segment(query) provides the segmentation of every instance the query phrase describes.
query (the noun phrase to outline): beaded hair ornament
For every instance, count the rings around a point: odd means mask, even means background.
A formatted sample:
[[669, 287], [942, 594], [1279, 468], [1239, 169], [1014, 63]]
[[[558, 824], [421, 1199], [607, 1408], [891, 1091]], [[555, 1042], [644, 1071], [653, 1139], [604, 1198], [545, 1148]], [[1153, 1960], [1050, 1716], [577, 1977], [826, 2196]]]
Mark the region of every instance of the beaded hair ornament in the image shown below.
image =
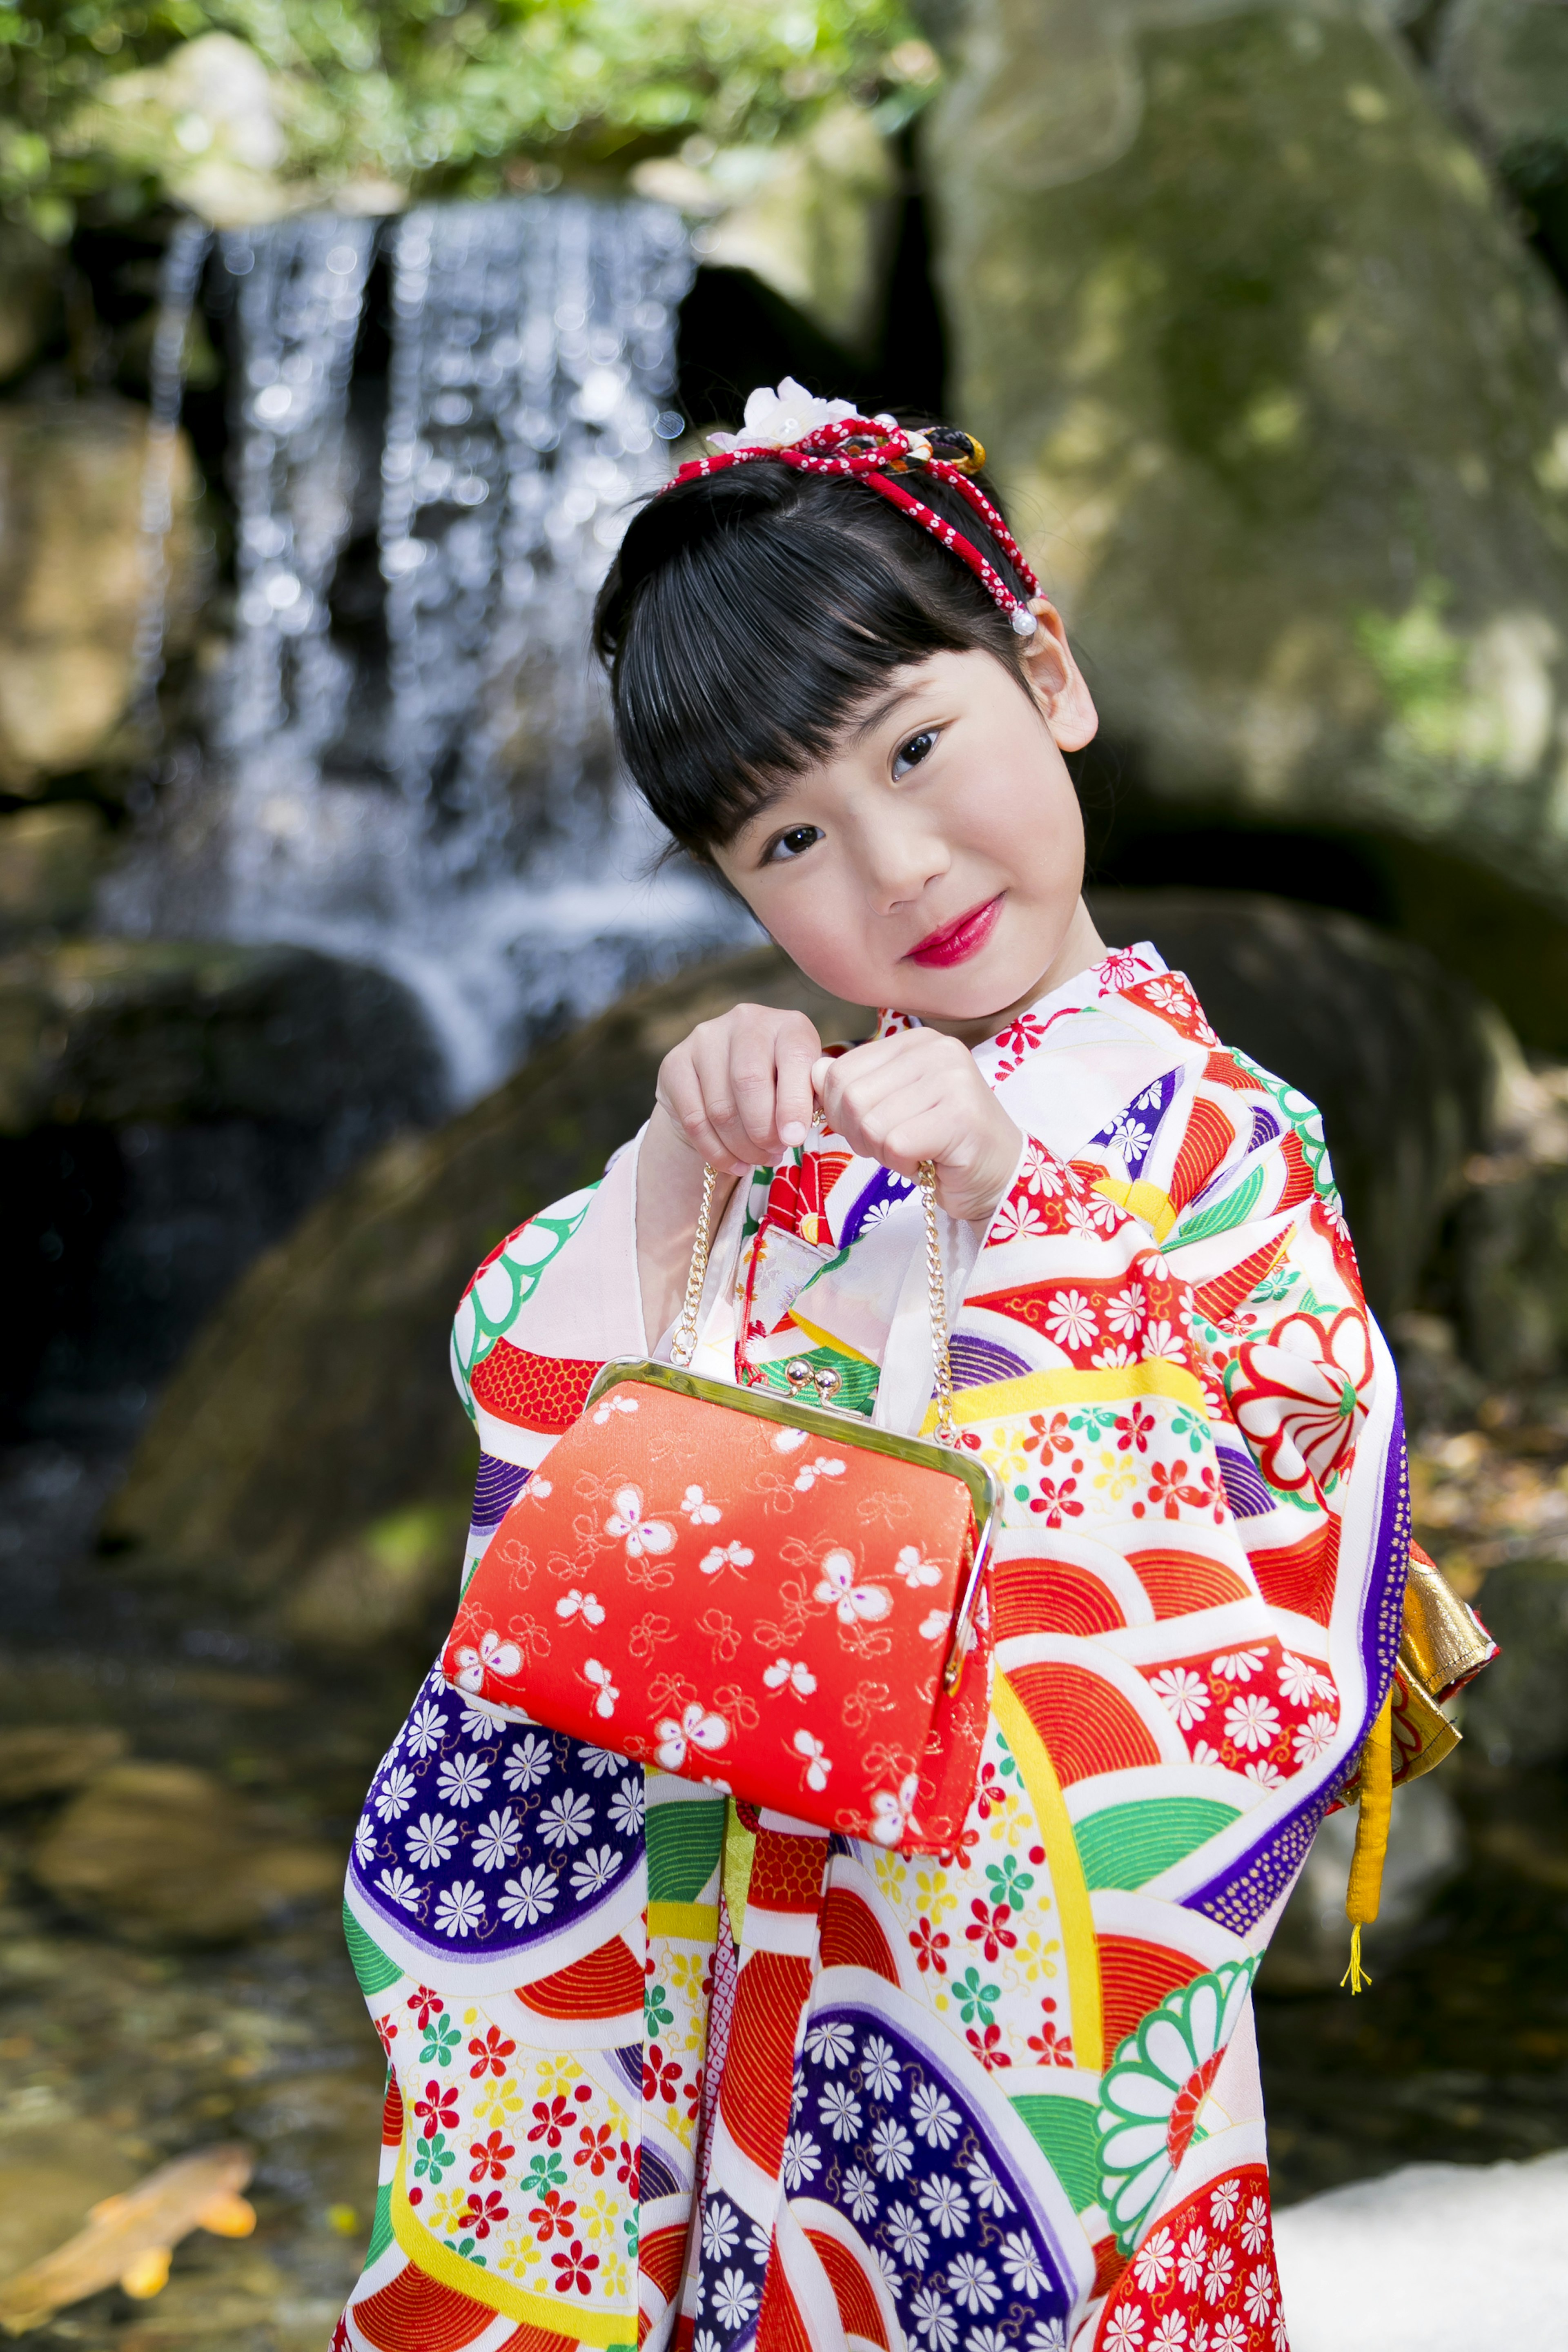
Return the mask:
[[1021, 638], [1034, 635], [1037, 619], [974, 543], [913, 492], [907, 478], [925, 475], [949, 484], [963, 499], [1012, 563], [1032, 596], [1041, 593], [1038, 582], [994, 503], [967, 478], [984, 464], [984, 449], [972, 436], [948, 426], [905, 430], [890, 414], [861, 418], [851, 402], [817, 400], [787, 377], [775, 391], [759, 387], [747, 400], [743, 432], [710, 436], [716, 454], [682, 464], [667, 487], [701, 478], [741, 464], [766, 460], [806, 472], [860, 479], [911, 519], [974, 573]]

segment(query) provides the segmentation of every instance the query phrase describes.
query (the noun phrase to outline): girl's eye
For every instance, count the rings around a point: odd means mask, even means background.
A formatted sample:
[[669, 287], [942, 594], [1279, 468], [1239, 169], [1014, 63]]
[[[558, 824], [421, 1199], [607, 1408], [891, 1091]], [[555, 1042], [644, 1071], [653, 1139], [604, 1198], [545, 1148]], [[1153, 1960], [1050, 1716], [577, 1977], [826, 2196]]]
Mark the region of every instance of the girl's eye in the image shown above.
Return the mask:
[[934, 728], [923, 730], [904, 742], [895, 755], [892, 765], [892, 774], [895, 780], [900, 779], [927, 758], [938, 740], [940, 730]]
[[770, 844], [763, 863], [798, 857], [817, 841], [825, 837], [820, 828], [811, 825], [800, 825], [789, 829], [778, 836]]

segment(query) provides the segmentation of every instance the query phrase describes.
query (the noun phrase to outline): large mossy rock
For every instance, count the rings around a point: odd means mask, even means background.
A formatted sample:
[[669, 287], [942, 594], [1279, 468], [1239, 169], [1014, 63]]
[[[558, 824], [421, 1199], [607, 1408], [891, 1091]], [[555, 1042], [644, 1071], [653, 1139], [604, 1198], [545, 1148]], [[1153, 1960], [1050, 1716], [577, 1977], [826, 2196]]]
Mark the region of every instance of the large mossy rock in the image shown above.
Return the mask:
[[968, 0], [951, 83], [928, 131], [944, 292], [958, 362], [950, 406], [985, 440], [1027, 547], [1078, 632], [1108, 734], [1153, 796], [1269, 824], [1384, 829], [1486, 863], [1518, 887], [1568, 908], [1568, 798], [1561, 781], [1568, 688], [1568, 350], [1560, 304], [1468, 148], [1396, 47], [1347, 6], [1176, 9], [1153, 0]]
[[147, 412], [128, 402], [105, 395], [67, 403], [0, 404], [0, 788], [26, 793], [50, 776], [79, 771], [105, 755], [137, 692], [136, 639], [150, 598], [149, 562], [160, 551], [143, 540], [143, 518], [166, 495], [173, 521], [160, 549], [166, 579], [165, 635], [176, 640], [190, 623], [204, 566], [195, 512], [199, 486], [188, 443], [182, 434], [153, 450], [151, 476]]
[[[634, 998], [536, 1059], [492, 1096], [436, 1134], [395, 1143], [315, 1208], [288, 1241], [258, 1262], [210, 1322], [171, 1385], [104, 1528], [128, 1569], [201, 1580], [205, 1607], [225, 1596], [319, 1651], [411, 1635], [449, 1600], [474, 1451], [447, 1371], [449, 1318], [470, 1270], [501, 1236], [536, 1209], [599, 1174], [608, 1155], [647, 1116], [661, 1056], [700, 1019], [743, 999], [805, 1007], [829, 1036], [865, 1034], [864, 1015], [826, 1002], [772, 949], [694, 971]], [[1152, 935], [1172, 962], [1188, 969], [1225, 1033], [1326, 1103], [1329, 1133], [1377, 1292], [1397, 1303], [1485, 1127], [1491, 1074], [1485, 1015], [1425, 957], [1347, 919], [1266, 902], [1152, 893], [1100, 897], [1096, 911], [1114, 940]]]
[[239, 1118], [321, 1126], [356, 1109], [380, 1125], [432, 1119], [442, 1106], [444, 1082], [437, 1048], [414, 1000], [400, 983], [381, 972], [290, 945], [250, 947], [205, 941], [70, 940], [29, 945], [0, 960], [0, 1139], [49, 1124], [121, 1126], [136, 1120], [175, 1123]]

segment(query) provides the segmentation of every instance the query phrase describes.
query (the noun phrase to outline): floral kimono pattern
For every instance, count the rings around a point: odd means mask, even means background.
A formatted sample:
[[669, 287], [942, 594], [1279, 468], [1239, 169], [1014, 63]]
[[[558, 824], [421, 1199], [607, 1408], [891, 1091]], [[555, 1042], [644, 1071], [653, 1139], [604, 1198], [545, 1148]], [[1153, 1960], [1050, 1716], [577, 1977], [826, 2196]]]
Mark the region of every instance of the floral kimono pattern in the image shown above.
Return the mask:
[[[1319, 1822], [1349, 1776], [1393, 1673], [1410, 1539], [1396, 1381], [1361, 1288], [1313, 1106], [1216, 1038], [1186, 982], [1146, 946], [1114, 953], [974, 1050], [1024, 1140], [1017, 1173], [988, 1231], [946, 1226], [959, 1433], [997, 1471], [1007, 1502], [991, 1585], [996, 1664], [980, 1782], [957, 1851], [911, 1857], [746, 1809], [428, 1681], [374, 1781], [348, 1874], [346, 1932], [389, 2065], [381, 2200], [365, 2268], [336, 2335], [338, 2349], [563, 2352], [574, 2345], [751, 2352], [1284, 2352], [1251, 2003], [1254, 1974]], [[839, 1402], [896, 1429], [933, 1425], [921, 1208], [910, 1187], [828, 1135], [735, 1192], [712, 1253], [696, 1368], [745, 1382], [778, 1381], [794, 1356], [839, 1371]], [[611, 1356], [647, 1354], [635, 1275], [635, 1148], [594, 1188], [530, 1221], [480, 1267], [457, 1317], [456, 1371], [482, 1446], [468, 1566]]]

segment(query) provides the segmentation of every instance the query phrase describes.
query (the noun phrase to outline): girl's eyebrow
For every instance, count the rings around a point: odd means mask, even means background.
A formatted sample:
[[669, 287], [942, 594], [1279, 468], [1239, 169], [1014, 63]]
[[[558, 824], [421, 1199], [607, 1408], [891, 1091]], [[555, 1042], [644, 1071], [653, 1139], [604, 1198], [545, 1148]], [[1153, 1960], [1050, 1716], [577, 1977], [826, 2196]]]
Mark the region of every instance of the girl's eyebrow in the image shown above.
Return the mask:
[[859, 743], [873, 731], [901, 704], [924, 689], [918, 684], [908, 684], [896, 687], [871, 705], [854, 724], [843, 740], [847, 743]]

